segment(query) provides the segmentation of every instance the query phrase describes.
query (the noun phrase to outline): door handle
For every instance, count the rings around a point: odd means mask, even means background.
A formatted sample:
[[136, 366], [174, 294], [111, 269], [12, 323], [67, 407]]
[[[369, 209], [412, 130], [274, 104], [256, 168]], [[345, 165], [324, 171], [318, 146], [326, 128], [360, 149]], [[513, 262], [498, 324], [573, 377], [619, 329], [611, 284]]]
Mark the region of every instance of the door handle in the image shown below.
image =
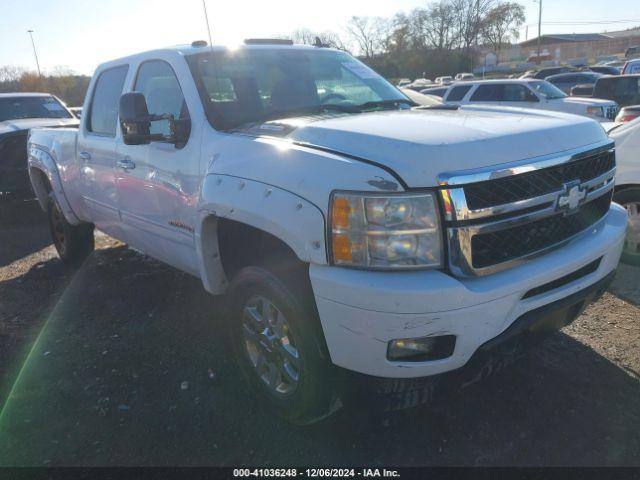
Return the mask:
[[131, 170], [136, 168], [135, 164], [129, 157], [125, 157], [125, 158], [117, 162], [117, 167], [121, 168], [124, 170]]
[[92, 160], [91, 159], [91, 155], [89, 152], [83, 151], [79, 153], [80, 158], [86, 161]]

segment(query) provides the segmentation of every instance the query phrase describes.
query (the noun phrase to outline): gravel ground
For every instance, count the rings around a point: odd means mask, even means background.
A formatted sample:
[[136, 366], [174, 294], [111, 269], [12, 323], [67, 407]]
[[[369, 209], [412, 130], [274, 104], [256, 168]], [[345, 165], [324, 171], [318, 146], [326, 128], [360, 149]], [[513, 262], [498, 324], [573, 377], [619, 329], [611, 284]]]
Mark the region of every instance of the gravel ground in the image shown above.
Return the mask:
[[[106, 236], [99, 236], [98, 249], [78, 271], [65, 268], [55, 256], [42, 215], [30, 204], [0, 212], [0, 290], [0, 406], [0, 465], [272, 465], [522, 465], [640, 465], [640, 269], [622, 266], [609, 293], [571, 325], [516, 364], [450, 400], [444, 411], [435, 413], [423, 407], [382, 421], [344, 410], [323, 423], [305, 429], [286, 425], [266, 411], [245, 392], [228, 357], [218, 327], [223, 300], [205, 295], [198, 281], [130, 250]], [[218, 374], [217, 382], [207, 378], [210, 369]]]

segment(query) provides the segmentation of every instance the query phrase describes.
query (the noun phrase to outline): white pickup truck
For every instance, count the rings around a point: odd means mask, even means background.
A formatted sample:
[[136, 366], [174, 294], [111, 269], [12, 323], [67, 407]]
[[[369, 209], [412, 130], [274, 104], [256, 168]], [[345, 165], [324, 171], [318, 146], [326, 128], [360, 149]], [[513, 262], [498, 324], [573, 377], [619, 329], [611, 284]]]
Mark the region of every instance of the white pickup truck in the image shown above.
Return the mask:
[[63, 261], [79, 262], [92, 250], [94, 227], [147, 254], [202, 279], [205, 289], [213, 294], [229, 293], [228, 330], [240, 370], [266, 402], [293, 422], [306, 423], [327, 415], [340, 406], [339, 375], [374, 381], [386, 379], [408, 404], [417, 402], [416, 379], [443, 378], [444, 372], [461, 372], [488, 351], [565, 326], [606, 289], [620, 259], [627, 223], [627, 211], [611, 202], [616, 167], [613, 143], [596, 121], [567, 114], [491, 107], [416, 107], [406, 96], [362, 63], [343, 52], [321, 47], [297, 46], [281, 41], [248, 41], [239, 49], [194, 45], [147, 52], [105, 63], [97, 69], [88, 91], [80, 128], [33, 129], [28, 144], [30, 178], [43, 209], [48, 211], [55, 245]]

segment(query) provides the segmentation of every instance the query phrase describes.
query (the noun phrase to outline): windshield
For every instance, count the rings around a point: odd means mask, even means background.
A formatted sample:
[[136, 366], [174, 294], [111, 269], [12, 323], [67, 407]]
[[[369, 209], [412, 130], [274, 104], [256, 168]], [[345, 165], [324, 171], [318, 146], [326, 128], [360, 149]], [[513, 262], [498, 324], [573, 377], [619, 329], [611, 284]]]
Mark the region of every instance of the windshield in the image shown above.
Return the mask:
[[33, 118], [73, 118], [71, 114], [52, 96], [41, 96], [37, 97], [15, 96], [17, 97], [0, 98], [0, 121]]
[[547, 99], [558, 99], [567, 97], [567, 95], [561, 90], [552, 84], [546, 81], [539, 81], [537, 82], [531, 82], [530, 87], [543, 97]]
[[188, 61], [210, 121], [216, 129], [230, 129], [248, 123], [326, 112], [358, 113], [363, 111], [387, 108], [406, 108], [413, 103], [383, 78], [364, 64], [344, 52], [322, 49], [260, 49], [250, 50], [210, 52], [189, 57]]

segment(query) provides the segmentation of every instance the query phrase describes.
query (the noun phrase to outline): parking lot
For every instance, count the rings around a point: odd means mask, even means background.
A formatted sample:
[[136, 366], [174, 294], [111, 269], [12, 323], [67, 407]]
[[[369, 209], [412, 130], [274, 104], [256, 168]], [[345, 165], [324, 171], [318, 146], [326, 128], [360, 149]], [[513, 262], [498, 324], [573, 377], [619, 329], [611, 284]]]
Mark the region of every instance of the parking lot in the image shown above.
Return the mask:
[[223, 300], [207, 296], [197, 280], [147, 258], [104, 236], [99, 237], [97, 251], [76, 271], [63, 266], [50, 243], [44, 216], [30, 203], [3, 208], [0, 235], [0, 406], [0, 465], [360, 465], [640, 465], [640, 271], [622, 265], [609, 293], [574, 323], [517, 364], [452, 399], [442, 412], [423, 408], [383, 418], [345, 410], [325, 422], [306, 428], [293, 427], [272, 416], [247, 394], [226, 351], [219, 327]]

